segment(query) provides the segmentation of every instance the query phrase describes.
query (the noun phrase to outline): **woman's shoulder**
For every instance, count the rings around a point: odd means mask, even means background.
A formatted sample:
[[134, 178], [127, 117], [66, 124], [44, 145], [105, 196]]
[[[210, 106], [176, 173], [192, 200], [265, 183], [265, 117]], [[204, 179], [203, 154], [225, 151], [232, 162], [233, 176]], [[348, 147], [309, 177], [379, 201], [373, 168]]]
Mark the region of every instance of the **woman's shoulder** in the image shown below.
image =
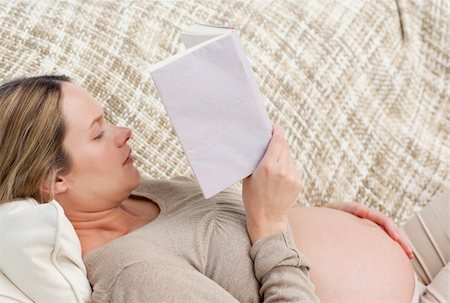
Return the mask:
[[131, 195], [141, 196], [156, 202], [164, 214], [166, 207], [172, 208], [176, 205], [182, 205], [187, 199], [192, 200], [199, 200], [202, 198], [200, 189], [195, 179], [190, 177], [183, 176], [179, 176], [171, 178], [164, 178], [158, 179], [145, 176], [141, 178], [141, 182], [138, 188], [133, 191]]
[[[237, 186], [232, 186], [213, 196], [207, 199], [203, 195], [200, 187], [196, 179], [192, 177], [181, 176], [177, 176], [169, 179], [155, 179], [143, 177], [140, 185], [133, 194], [141, 195], [146, 197], [157, 203], [164, 212], [171, 212], [176, 210], [183, 211], [186, 216], [188, 212], [200, 213], [214, 210], [218, 213], [243, 213], [243, 205], [240, 191]], [[187, 212], [186, 208], [190, 209]]]
[[141, 177], [141, 185], [132, 193], [138, 195], [140, 194], [156, 196], [162, 198], [170, 198], [170, 200], [176, 199], [177, 200], [184, 199], [187, 197], [193, 198], [199, 200], [208, 200], [213, 201], [217, 199], [221, 200], [225, 199], [230, 200], [240, 200], [240, 193], [237, 187], [233, 186], [228, 188], [214, 196], [208, 199], [204, 198], [200, 187], [196, 179], [190, 176], [177, 176], [170, 178], [165, 178], [157, 179], [146, 176]]
[[194, 178], [187, 176], [177, 176], [170, 178], [162, 178], [158, 179], [146, 176], [142, 176], [140, 185], [133, 193], [146, 193], [160, 195], [162, 196], [167, 195], [175, 196], [173, 195], [184, 195], [189, 192], [196, 192], [200, 191], [199, 185]]

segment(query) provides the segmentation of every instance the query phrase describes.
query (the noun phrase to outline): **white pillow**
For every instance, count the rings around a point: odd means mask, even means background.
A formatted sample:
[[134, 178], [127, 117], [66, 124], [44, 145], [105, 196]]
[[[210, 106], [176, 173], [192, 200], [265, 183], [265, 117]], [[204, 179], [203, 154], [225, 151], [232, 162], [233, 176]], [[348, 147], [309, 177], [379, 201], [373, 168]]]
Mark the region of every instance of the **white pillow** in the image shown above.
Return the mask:
[[32, 199], [28, 199], [0, 204], [0, 302], [91, 302], [91, 295], [92, 291], [86, 275], [86, 269], [82, 261], [81, 246], [74, 229], [72, 225], [65, 215], [61, 206], [55, 201], [43, 204], [38, 203]]

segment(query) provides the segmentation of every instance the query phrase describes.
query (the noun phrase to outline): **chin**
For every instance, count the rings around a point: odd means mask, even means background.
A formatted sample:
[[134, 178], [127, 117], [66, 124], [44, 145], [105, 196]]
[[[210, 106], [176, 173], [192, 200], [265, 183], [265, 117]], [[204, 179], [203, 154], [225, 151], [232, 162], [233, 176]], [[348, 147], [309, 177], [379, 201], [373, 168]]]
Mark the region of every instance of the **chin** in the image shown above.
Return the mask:
[[132, 178], [130, 178], [130, 182], [134, 184], [133, 189], [137, 188], [140, 185], [141, 181], [141, 177], [140, 173], [136, 168]]

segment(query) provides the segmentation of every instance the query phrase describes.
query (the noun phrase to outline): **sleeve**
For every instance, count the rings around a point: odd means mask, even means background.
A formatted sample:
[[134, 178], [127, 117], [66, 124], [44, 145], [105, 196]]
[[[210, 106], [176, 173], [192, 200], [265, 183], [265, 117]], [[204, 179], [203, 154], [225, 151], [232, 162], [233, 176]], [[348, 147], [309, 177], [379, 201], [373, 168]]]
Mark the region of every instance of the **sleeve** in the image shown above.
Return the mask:
[[251, 258], [253, 258], [255, 274], [261, 285], [260, 290], [260, 295], [265, 303], [274, 302], [320, 302], [314, 291], [314, 287], [309, 278], [309, 264], [305, 257], [298, 251], [293, 240], [291, 232], [281, 232], [262, 238], [255, 242], [250, 251]]
[[95, 302], [128, 303], [157, 302], [211, 302], [212, 297], [215, 303], [239, 303], [234, 297], [213, 281], [193, 268], [170, 266], [156, 265], [145, 263], [137, 263], [123, 269], [117, 277], [110, 289], [107, 293], [96, 293], [95, 288], [93, 297]]

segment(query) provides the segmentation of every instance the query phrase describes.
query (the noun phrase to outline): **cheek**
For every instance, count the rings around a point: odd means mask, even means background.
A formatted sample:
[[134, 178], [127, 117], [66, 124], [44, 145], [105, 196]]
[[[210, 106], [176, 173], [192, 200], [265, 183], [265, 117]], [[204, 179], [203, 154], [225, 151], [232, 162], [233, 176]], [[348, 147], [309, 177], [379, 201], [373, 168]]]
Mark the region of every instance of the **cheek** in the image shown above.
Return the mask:
[[87, 178], [94, 176], [107, 176], [113, 172], [113, 171], [118, 169], [120, 165], [117, 158], [111, 151], [111, 149], [105, 147], [98, 146], [98, 147], [89, 149], [79, 150], [78, 154], [73, 157], [73, 165], [72, 170], [74, 173], [81, 174]]

